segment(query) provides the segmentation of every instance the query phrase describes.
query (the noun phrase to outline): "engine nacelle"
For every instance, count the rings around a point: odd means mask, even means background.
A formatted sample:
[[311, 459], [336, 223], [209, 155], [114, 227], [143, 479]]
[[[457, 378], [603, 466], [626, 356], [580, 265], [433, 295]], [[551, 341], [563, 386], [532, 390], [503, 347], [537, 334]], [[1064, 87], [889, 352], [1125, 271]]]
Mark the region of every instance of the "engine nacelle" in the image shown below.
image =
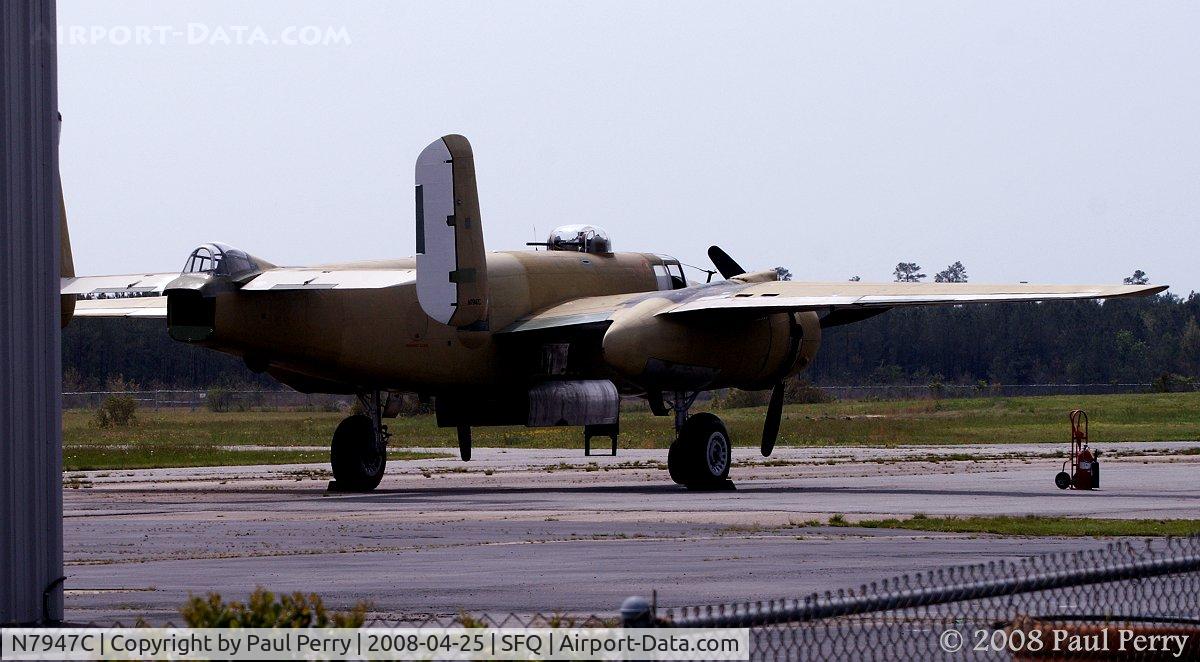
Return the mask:
[[632, 381], [649, 389], [690, 390], [735, 387], [754, 389], [766, 388], [808, 366], [816, 355], [820, 341], [820, 326], [816, 313], [774, 313], [752, 320], [737, 314], [713, 315], [689, 319], [656, 315], [675, 303], [663, 298], [653, 298], [617, 313], [603, 340], [604, 361]]

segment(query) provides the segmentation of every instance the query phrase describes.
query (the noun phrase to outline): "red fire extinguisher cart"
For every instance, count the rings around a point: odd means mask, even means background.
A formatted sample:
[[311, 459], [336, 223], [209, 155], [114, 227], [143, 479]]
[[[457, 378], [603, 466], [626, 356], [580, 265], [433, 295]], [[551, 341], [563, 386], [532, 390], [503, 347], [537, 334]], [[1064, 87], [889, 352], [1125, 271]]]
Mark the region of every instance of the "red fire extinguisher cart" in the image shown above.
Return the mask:
[[1093, 451], [1089, 448], [1088, 433], [1088, 417], [1085, 411], [1077, 409], [1071, 411], [1069, 415], [1071, 426], [1071, 448], [1068, 458], [1063, 464], [1062, 471], [1055, 476], [1055, 485], [1061, 489], [1090, 490], [1100, 488], [1098, 459], [1099, 451]]

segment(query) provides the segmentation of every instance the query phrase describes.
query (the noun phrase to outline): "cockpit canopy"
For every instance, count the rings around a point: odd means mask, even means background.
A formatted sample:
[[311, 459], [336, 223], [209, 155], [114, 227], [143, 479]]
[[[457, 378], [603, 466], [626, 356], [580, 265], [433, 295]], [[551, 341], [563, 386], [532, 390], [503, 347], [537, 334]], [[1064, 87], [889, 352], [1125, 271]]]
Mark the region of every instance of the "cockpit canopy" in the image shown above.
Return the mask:
[[182, 271], [183, 274], [205, 274], [235, 278], [263, 270], [254, 257], [243, 251], [220, 243], [209, 243], [197, 247], [190, 255]]
[[612, 245], [608, 235], [602, 228], [590, 225], [577, 224], [561, 226], [552, 231], [547, 241], [548, 250], [561, 251], [571, 251], [598, 254], [612, 253]]

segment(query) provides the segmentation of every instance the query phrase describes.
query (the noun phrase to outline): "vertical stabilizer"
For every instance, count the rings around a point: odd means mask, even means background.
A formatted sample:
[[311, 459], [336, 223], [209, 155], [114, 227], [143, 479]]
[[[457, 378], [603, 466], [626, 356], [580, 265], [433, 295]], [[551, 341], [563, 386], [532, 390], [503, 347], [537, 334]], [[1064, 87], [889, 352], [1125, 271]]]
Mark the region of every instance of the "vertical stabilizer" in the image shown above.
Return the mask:
[[[56, 177], [58, 204], [58, 215], [60, 235], [60, 278], [67, 278], [75, 276], [72, 250], [70, 242], [61, 177], [61, 171]], [[76, 295], [75, 294], [60, 295], [60, 325], [64, 328], [68, 325], [74, 314]], [[61, 115], [59, 115], [58, 130], [61, 139]]]
[[415, 171], [416, 197], [416, 254], [418, 299], [424, 312], [437, 321], [462, 329], [486, 330], [488, 315], [488, 289], [485, 253], [471, 146], [464, 136], [449, 135], [435, 141], [423, 150], [417, 160]]

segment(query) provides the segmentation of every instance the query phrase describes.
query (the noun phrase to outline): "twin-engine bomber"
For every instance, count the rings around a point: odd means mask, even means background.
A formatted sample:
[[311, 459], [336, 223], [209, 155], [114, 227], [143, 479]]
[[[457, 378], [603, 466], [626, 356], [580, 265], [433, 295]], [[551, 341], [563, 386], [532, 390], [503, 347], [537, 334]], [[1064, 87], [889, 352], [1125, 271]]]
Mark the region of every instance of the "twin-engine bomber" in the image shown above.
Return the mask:
[[456, 428], [462, 460], [470, 460], [472, 427], [497, 425], [582, 426], [586, 445], [594, 437], [609, 437], [615, 454], [622, 395], [644, 397], [655, 416], [673, 415], [676, 437], [668, 452], [669, 475], [677, 484], [703, 488], [725, 484], [734, 452], [728, 430], [716, 414], [688, 413], [699, 392], [724, 388], [772, 390], [761, 439], [761, 454], [769, 456], [778, 437], [786, 379], [808, 367], [817, 353], [824, 328], [863, 320], [896, 307], [1108, 298], [1158, 293], [1165, 285], [1077, 286], [779, 281], [776, 271], [748, 272], [715, 245], [708, 254], [725, 281], [689, 284], [678, 260], [660, 254], [617, 252], [603, 229], [582, 225], [558, 227], [539, 250], [485, 252], [471, 145], [462, 135], [447, 135], [424, 148], [416, 162], [416, 257], [304, 267], [282, 267], [218, 242], [199, 247], [189, 256], [181, 273], [74, 277], [65, 214], [61, 216], [63, 243], [62, 324], [77, 316], [164, 318], [171, 338], [241, 357], [247, 366], [303, 393], [356, 394], [365, 413], [348, 416], [337, 427], [331, 442], [331, 464], [338, 489], [372, 491], [384, 476], [389, 433], [384, 420], [397, 415], [400, 394], [413, 393], [434, 404], [438, 426]]

